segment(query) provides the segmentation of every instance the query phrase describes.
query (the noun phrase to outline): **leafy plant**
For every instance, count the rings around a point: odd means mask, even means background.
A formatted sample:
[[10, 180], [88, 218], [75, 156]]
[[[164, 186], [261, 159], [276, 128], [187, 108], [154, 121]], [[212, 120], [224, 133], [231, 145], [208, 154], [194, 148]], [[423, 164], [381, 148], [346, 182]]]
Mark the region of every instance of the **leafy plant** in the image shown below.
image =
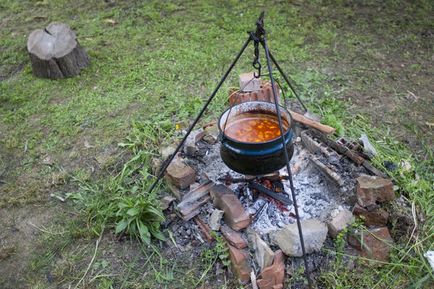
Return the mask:
[[160, 225], [165, 219], [161, 211], [155, 206], [155, 202], [146, 198], [142, 195], [132, 197], [124, 197], [118, 205], [119, 209], [116, 214], [117, 219], [115, 233], [118, 234], [124, 232], [129, 234], [135, 236], [145, 243], [149, 245], [151, 236], [161, 240], [166, 240], [160, 229]]

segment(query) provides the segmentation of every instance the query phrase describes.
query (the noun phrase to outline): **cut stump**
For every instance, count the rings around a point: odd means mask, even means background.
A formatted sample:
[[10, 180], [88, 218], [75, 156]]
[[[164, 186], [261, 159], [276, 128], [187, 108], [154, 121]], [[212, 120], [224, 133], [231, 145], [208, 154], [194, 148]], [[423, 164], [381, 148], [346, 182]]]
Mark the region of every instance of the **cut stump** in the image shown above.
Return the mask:
[[44, 29], [39, 29], [35, 30], [29, 35], [27, 43], [27, 49], [29, 53], [32, 64], [33, 75], [43, 78], [58, 79], [78, 75], [82, 69], [86, 67], [89, 63], [89, 58], [84, 49], [80, 46], [75, 34], [68, 25], [61, 23], [51, 23]]

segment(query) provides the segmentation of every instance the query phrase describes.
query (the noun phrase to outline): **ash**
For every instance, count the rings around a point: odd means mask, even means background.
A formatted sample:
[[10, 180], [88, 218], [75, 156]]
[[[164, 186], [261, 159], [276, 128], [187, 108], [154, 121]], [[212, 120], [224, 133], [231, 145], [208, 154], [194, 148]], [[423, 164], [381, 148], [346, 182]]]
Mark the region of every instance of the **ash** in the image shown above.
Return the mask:
[[[342, 205], [345, 201], [341, 195], [342, 188], [338, 188], [331, 183], [320, 173], [315, 168], [308, 159], [309, 153], [299, 142], [294, 144], [295, 149], [294, 154], [290, 162], [299, 214], [301, 219], [310, 219], [315, 218], [325, 222], [332, 211]], [[255, 197], [252, 191], [248, 188], [246, 183], [235, 183], [228, 186], [237, 194], [245, 208], [253, 217], [251, 227], [261, 235], [265, 235], [286, 225], [296, 222], [295, 211], [293, 204], [285, 206], [279, 202], [262, 195]], [[196, 161], [191, 163], [197, 170], [216, 183], [222, 183], [218, 180], [228, 175], [235, 178], [240, 178], [245, 176], [237, 173], [228, 168], [223, 162], [220, 156], [220, 145], [218, 143], [214, 145], [208, 145], [201, 157]], [[288, 195], [290, 200], [292, 200], [290, 185], [288, 180], [282, 180], [284, 190]], [[287, 175], [287, 170], [284, 168], [279, 171], [279, 175]]]

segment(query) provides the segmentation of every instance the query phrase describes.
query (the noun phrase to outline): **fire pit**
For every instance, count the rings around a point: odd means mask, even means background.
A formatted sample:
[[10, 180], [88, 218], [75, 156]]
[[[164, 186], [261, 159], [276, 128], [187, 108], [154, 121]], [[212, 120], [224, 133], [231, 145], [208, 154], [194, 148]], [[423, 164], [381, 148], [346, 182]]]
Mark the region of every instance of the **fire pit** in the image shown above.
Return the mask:
[[[157, 178], [148, 190], [150, 194], [164, 175], [171, 185], [171, 189], [178, 201], [174, 209], [183, 222], [190, 224], [181, 240], [175, 234], [175, 243], [205, 239], [211, 242], [213, 238], [210, 231], [220, 231], [227, 242], [233, 270], [241, 282], [257, 284], [260, 289], [283, 288], [285, 272], [285, 255], [295, 262], [297, 257], [303, 257], [308, 286], [313, 289], [308, 258], [320, 252], [328, 236], [334, 238], [355, 220], [353, 214], [362, 218], [367, 226], [372, 226], [368, 235], [354, 235], [350, 244], [364, 256], [387, 262], [389, 245], [379, 244], [378, 240], [392, 241], [387, 228], [388, 214], [378, 204], [395, 199], [392, 180], [387, 179], [360, 154], [344, 142], [337, 143], [318, 131], [308, 129], [303, 125], [331, 134], [335, 129], [293, 113], [298, 124], [304, 124], [294, 128], [291, 116], [286, 109], [280, 106], [271, 66], [272, 61], [300, 103], [304, 106], [284, 73], [270, 52], [266, 42], [262, 13], [256, 23], [256, 32], [250, 32], [249, 37], [196, 118], [189, 127], [180, 143], [158, 171]], [[251, 41], [256, 49], [253, 67], [259, 71], [253, 74], [256, 80], [261, 74], [261, 65], [259, 61], [259, 44], [264, 48], [274, 103], [251, 101], [235, 105], [224, 112], [216, 125], [193, 131], [195, 127], [232, 69]], [[250, 259], [249, 248], [256, 261]], [[276, 118], [280, 130], [276, 129]], [[255, 273], [259, 274], [256, 280]]]

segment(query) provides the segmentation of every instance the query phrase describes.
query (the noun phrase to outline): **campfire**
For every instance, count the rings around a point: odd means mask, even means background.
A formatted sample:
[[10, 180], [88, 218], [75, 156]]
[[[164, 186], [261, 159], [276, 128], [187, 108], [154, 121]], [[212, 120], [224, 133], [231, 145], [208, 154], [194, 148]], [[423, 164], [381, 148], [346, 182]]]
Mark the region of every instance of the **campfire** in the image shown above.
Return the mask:
[[[213, 242], [213, 231], [223, 236], [228, 245], [232, 272], [243, 283], [251, 282], [253, 288], [268, 289], [282, 288], [288, 266], [298, 262], [299, 257], [303, 257], [308, 285], [312, 286], [311, 273], [318, 269], [318, 256], [327, 239], [333, 239], [359, 217], [369, 229], [369, 235], [353, 230], [347, 241], [357, 253], [366, 258], [388, 261], [389, 243], [393, 242], [387, 227], [388, 214], [380, 205], [387, 201], [392, 201], [395, 197], [391, 180], [371, 165], [363, 145], [342, 139], [335, 141], [329, 136], [334, 129], [294, 111], [287, 110], [287, 106], [280, 106], [280, 87], [274, 82], [271, 72], [271, 59], [292, 90], [291, 84], [269, 52], [264, 37], [262, 14], [257, 23], [257, 31], [252, 33], [234, 62], [177, 147], [163, 150], [172, 152], [162, 165], [155, 161], [155, 169], [158, 176], [150, 191], [154, 189], [158, 181], [164, 176], [175, 198], [165, 196], [162, 208], [175, 211], [181, 222], [172, 220], [171, 228], [178, 248], [187, 248], [199, 242]], [[250, 41], [255, 41], [255, 54], [254, 67], [259, 71], [240, 75], [240, 90], [228, 92], [230, 106], [217, 121], [194, 130], [205, 109]], [[266, 51], [270, 81], [260, 80], [261, 67], [257, 50], [260, 43]]]

